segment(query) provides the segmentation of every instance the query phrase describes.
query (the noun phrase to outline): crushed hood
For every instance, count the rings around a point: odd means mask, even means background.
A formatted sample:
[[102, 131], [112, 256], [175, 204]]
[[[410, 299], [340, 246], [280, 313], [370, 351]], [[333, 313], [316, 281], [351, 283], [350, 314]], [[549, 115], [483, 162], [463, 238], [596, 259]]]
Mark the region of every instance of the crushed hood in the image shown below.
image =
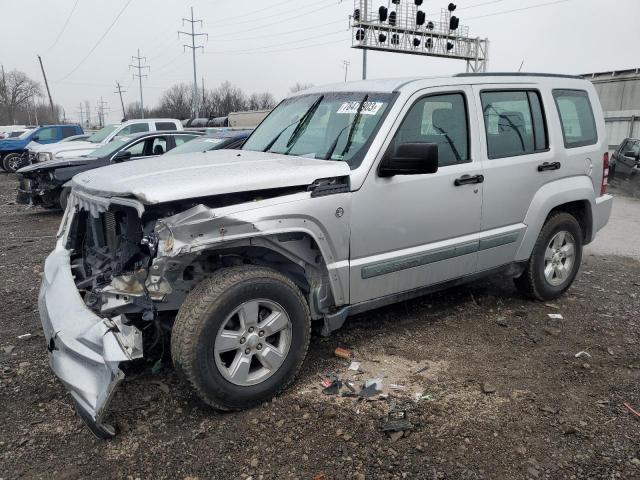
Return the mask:
[[152, 204], [184, 199], [240, 192], [309, 185], [318, 179], [350, 175], [350, 167], [343, 162], [259, 152], [231, 150], [219, 150], [200, 153], [192, 153], [159, 157], [127, 162], [96, 169], [74, 176], [73, 187], [96, 195], [121, 197], [134, 196], [144, 203]]

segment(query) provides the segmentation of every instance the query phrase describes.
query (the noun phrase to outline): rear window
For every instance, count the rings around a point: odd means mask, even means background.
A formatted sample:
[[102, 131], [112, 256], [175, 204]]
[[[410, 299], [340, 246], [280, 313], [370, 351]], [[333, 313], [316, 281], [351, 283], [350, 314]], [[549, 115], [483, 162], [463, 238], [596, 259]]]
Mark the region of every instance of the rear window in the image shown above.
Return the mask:
[[161, 130], [176, 130], [176, 125], [172, 122], [155, 122], [156, 130], [160, 131]]
[[588, 95], [586, 91], [572, 90], [554, 90], [553, 94], [560, 118], [561, 122], [564, 139], [565, 148], [574, 148], [582, 146], [592, 145], [597, 143], [597, 130], [594, 115]]
[[62, 129], [62, 137], [65, 138], [75, 135], [78, 133], [75, 127], [71, 126], [63, 126]]

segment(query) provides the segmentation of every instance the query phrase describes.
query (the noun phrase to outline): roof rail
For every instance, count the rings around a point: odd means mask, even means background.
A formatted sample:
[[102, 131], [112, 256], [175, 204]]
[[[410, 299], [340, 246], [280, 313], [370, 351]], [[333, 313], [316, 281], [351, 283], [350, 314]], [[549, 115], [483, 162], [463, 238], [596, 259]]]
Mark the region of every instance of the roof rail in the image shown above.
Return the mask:
[[520, 77], [540, 77], [563, 78], [578, 79], [582, 80], [584, 78], [576, 75], [545, 73], [510, 72], [486, 72], [476, 73], [470, 72], [468, 73], [460, 73], [453, 75], [456, 77], [503, 77], [507, 76]]

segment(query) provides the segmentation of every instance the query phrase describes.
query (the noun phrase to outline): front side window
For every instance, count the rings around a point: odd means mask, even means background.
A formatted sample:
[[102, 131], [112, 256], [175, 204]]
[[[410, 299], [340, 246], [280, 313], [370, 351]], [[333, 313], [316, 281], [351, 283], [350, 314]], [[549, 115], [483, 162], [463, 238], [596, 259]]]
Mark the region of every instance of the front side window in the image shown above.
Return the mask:
[[538, 91], [486, 91], [481, 93], [481, 97], [486, 135], [488, 156], [491, 159], [530, 154], [548, 149], [548, 143], [545, 118], [540, 97]]
[[395, 135], [390, 148], [392, 149], [403, 143], [435, 143], [438, 147], [438, 158], [440, 167], [469, 162], [470, 158], [469, 151], [468, 116], [465, 98], [461, 93], [428, 96], [419, 100], [412, 106]]
[[108, 125], [99, 130], [90, 136], [87, 140], [92, 143], [101, 143], [114, 131], [120, 126], [116, 124], [111, 124], [113, 125]]
[[36, 134], [38, 137], [38, 141], [44, 141], [53, 140], [57, 138], [57, 128], [55, 127], [46, 127], [37, 131]]
[[146, 143], [151, 141], [153, 139], [143, 139], [133, 144], [125, 150], [131, 153], [131, 158], [133, 158], [145, 156], [145, 147]]
[[640, 142], [636, 141], [630, 141], [627, 141], [626, 145], [623, 147], [622, 151], [622, 155], [625, 156], [629, 156], [632, 158], [637, 158], [640, 153]]
[[331, 93], [303, 95], [290, 98], [280, 103], [256, 129], [243, 145], [242, 150], [267, 151], [281, 154], [302, 156], [310, 158], [347, 162], [353, 170], [359, 166], [373, 137], [386, 113], [393, 98], [393, 94], [372, 92], [354, 92], [338, 93]]
[[598, 139], [595, 120], [590, 101], [586, 91], [572, 90], [554, 90], [553, 94], [560, 118], [566, 148], [572, 148], [596, 144]]

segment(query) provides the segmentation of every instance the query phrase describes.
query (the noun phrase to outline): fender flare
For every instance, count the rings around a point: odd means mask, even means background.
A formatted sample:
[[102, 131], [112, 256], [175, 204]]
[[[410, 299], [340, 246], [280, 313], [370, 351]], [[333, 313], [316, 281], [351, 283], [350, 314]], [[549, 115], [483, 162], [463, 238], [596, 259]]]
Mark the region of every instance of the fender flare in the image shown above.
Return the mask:
[[516, 254], [515, 261], [525, 261], [530, 257], [539, 234], [550, 212], [555, 208], [564, 204], [579, 201], [588, 202], [587, 212], [589, 219], [593, 219], [593, 213], [595, 208], [594, 191], [592, 182], [590, 177], [582, 175], [580, 176], [570, 177], [550, 182], [542, 186], [533, 197], [525, 217], [524, 222], [527, 227], [525, 234]]

